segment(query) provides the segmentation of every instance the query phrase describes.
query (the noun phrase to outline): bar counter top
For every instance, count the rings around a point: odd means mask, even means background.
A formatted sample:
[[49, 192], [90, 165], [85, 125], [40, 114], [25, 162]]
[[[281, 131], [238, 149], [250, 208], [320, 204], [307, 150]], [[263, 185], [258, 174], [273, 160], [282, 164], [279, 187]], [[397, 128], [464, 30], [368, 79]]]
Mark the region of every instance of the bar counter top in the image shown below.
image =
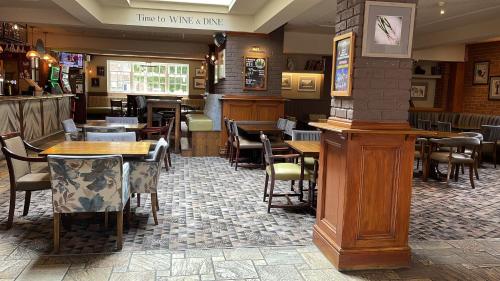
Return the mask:
[[61, 95], [52, 95], [32, 96], [24, 96], [20, 95], [10, 96], [0, 96], [0, 103], [7, 102], [16, 101], [33, 100], [52, 99], [57, 98], [70, 97], [75, 96], [72, 94], [65, 94]]

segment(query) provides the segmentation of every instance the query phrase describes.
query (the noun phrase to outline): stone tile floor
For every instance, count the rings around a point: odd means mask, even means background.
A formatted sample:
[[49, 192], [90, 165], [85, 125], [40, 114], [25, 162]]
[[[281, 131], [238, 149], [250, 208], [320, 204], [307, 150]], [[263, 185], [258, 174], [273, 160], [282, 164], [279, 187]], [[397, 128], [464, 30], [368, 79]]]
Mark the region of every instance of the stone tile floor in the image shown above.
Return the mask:
[[143, 251], [125, 251], [117, 253], [66, 255], [40, 255], [25, 248], [4, 241], [0, 241], [0, 280], [34, 280], [38, 281], [53, 280], [91, 280], [95, 281], [118, 280], [162, 281], [197, 280], [233, 280], [290, 281], [294, 280], [313, 281], [350, 280], [500, 280], [500, 239], [482, 240], [419, 241], [411, 243], [413, 253], [411, 268], [388, 270], [371, 270], [339, 273], [314, 245], [309, 246], [207, 249], [193, 249], [182, 251], [159, 250]]

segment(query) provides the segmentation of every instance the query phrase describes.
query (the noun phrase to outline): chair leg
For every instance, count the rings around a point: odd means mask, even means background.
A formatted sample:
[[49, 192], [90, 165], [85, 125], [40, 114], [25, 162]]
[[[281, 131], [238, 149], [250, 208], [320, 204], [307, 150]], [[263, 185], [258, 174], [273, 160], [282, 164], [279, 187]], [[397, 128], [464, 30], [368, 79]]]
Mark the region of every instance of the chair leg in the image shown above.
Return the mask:
[[454, 179], [456, 183], [458, 180], [459, 173], [459, 169], [461, 166], [463, 170], [463, 166], [461, 165], [455, 165]]
[[465, 169], [463, 164], [460, 165], [462, 174], [464, 174], [465, 173], [464, 169]]
[[117, 249], [120, 250], [123, 248], [123, 210], [118, 211], [116, 217], [117, 235]]
[[168, 159], [169, 167], [172, 167], [171, 156], [171, 152], [169, 147], [167, 150]]
[[234, 159], [234, 155], [235, 153], [233, 145], [231, 145], [230, 150], [230, 157], [229, 161], [231, 166], [233, 165]]
[[417, 170], [419, 170], [420, 160], [421, 159], [417, 159]]
[[447, 175], [446, 184], [448, 185], [451, 174], [453, 167], [454, 166], [450, 163], [448, 163], [448, 168]]
[[12, 227], [14, 214], [15, 210], [16, 197], [16, 193], [14, 189], [11, 186], [10, 195], [10, 201], [8, 218], [7, 222], [6, 229], [10, 229]]
[[160, 210], [158, 197], [158, 193], [156, 193], [155, 200], [156, 202], [156, 206], [157, 210]]
[[30, 202], [31, 196], [31, 191], [26, 191], [25, 194], [25, 201], [24, 205], [23, 216], [27, 216], [29, 211]]
[[61, 214], [59, 213], [54, 213], [53, 216], [53, 242], [54, 252], [59, 252], [60, 246], [60, 222]]
[[235, 162], [235, 170], [237, 170], [238, 166], [240, 151], [239, 146], [236, 151]]
[[266, 171], [265, 185], [264, 189], [264, 193], [263, 200], [264, 202], [266, 201], [267, 193], [269, 178], [269, 176]]
[[140, 207], [141, 203], [140, 197], [140, 193], [137, 193], [137, 207]]
[[109, 214], [108, 210], [105, 210], [104, 215], [104, 228], [107, 229], [109, 228]]
[[493, 150], [493, 156], [494, 168], [496, 168], [497, 164], [497, 144], [495, 143]]
[[169, 161], [167, 152], [165, 155], [164, 162], [165, 169], [168, 173], [169, 169], [169, 165], [168, 161]]
[[269, 194], [268, 209], [268, 213], [270, 213], [272, 203], [272, 199], [274, 190], [275, 181], [274, 177], [271, 177], [271, 182]]
[[157, 210], [157, 194], [155, 193], [151, 193], [151, 199], [152, 211], [155, 225], [158, 225]]
[[475, 188], [474, 181], [474, 164], [470, 164], [472, 165], [469, 165], [469, 175], [472, 188], [473, 189]]
[[479, 180], [478, 165], [480, 164], [476, 161], [474, 165], [474, 168], [476, 179]]

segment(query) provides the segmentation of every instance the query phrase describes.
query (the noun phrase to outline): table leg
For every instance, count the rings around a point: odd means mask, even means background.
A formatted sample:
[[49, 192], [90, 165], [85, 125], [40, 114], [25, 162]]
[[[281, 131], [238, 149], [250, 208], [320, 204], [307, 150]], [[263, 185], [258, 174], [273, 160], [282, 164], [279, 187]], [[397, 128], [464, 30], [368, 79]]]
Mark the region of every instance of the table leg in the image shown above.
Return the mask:
[[178, 105], [176, 106], [175, 127], [175, 153], [180, 153], [180, 147], [181, 129], [181, 122], [180, 117], [181, 119], [180, 109], [180, 105]]
[[301, 173], [299, 183], [299, 188], [300, 196], [299, 198], [302, 203], [303, 200], [303, 191], [304, 173], [304, 167], [305, 165], [304, 160], [304, 156], [305, 155], [301, 154]]

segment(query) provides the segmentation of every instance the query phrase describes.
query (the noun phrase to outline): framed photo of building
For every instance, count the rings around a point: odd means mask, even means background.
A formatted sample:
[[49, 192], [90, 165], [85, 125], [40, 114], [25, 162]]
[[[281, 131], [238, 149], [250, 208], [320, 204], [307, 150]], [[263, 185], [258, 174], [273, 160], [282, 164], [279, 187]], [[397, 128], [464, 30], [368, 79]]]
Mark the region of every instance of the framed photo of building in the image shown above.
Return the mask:
[[355, 34], [351, 32], [346, 34], [335, 37], [333, 43], [333, 52], [332, 87], [331, 96], [351, 96], [352, 88], [352, 76], [354, 55], [355, 43]]
[[312, 76], [300, 76], [298, 79], [298, 86], [297, 88], [299, 92], [302, 91], [316, 91], [317, 84], [316, 77]]
[[193, 88], [196, 89], [205, 89], [205, 80], [204, 78], [200, 78], [194, 77], [193, 80]]
[[411, 94], [410, 96], [411, 100], [416, 101], [423, 101], [427, 99], [427, 96], [428, 84], [424, 82], [413, 82], [411, 86]]
[[412, 45], [415, 16], [416, 4], [412, 3], [399, 3], [389, 2], [365, 1], [365, 8], [362, 53], [363, 56], [374, 57], [406, 58], [411, 58]]
[[292, 89], [292, 85], [293, 81], [292, 74], [288, 73], [282, 73], [282, 84], [281, 89], [287, 90], [291, 90]]
[[487, 85], [489, 81], [489, 65], [490, 65], [489, 61], [483, 61], [479, 62], [474, 62], [473, 85]]
[[493, 76], [491, 77], [490, 78], [489, 94], [488, 98], [491, 100], [500, 100], [500, 76]]

